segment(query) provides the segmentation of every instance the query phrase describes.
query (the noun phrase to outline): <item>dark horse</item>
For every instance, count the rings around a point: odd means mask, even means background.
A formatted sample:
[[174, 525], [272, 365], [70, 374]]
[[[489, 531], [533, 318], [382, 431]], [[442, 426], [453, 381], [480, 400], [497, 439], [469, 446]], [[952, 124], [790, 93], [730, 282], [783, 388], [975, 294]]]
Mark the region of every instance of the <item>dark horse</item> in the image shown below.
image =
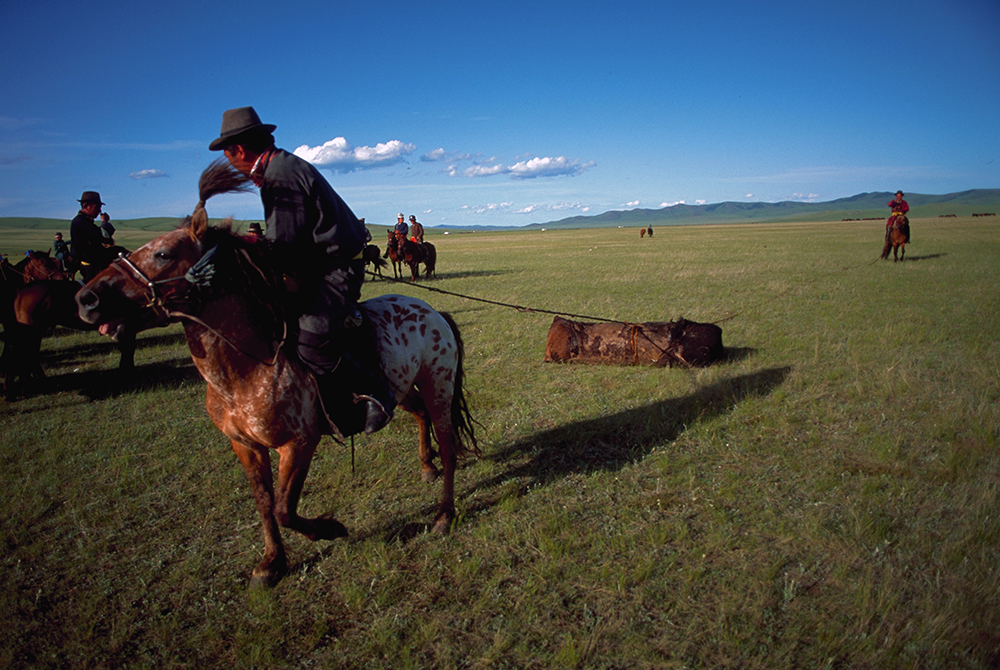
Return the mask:
[[[14, 291], [11, 320], [5, 324], [5, 338], [3, 354], [0, 359], [5, 396], [11, 400], [17, 393], [17, 379], [25, 383], [45, 377], [41, 364], [41, 341], [48, 331], [57, 326], [80, 330], [100, 330], [97, 326], [79, 319], [75, 295], [81, 288], [79, 282], [66, 280], [43, 280], [30, 283]], [[140, 326], [131, 324], [127, 326], [123, 323], [117, 324], [114, 333], [106, 328], [100, 332], [115, 336], [121, 353], [119, 370], [125, 374], [134, 369], [135, 336]], [[143, 324], [142, 328], [165, 324], [151, 321]]]
[[373, 244], [368, 244], [363, 251], [363, 258], [366, 267], [370, 265], [374, 266], [374, 270], [370, 273], [374, 276], [382, 277], [381, 269], [387, 267], [388, 263], [380, 256], [380, 250], [378, 246]]
[[419, 266], [422, 262], [425, 266], [425, 278], [430, 279], [432, 275], [436, 277], [436, 251], [435, 246], [428, 242], [418, 243], [410, 239], [403, 238], [401, 241], [401, 246], [403, 261], [410, 267], [411, 273], [411, 281], [416, 281], [419, 277]]
[[895, 261], [903, 261], [905, 254], [905, 245], [909, 240], [909, 225], [907, 217], [901, 215], [897, 215], [892, 226], [887, 229], [885, 244], [880, 259], [887, 259], [891, 248]]
[[[246, 179], [223, 162], [216, 162], [203, 173], [199, 186], [201, 202], [181, 228], [158, 237], [96, 276], [77, 296], [81, 318], [94, 324], [118, 317], [127, 306], [155, 305], [173, 319], [182, 321], [194, 364], [207, 383], [207, 411], [218, 428], [228, 437], [249, 478], [264, 531], [265, 555], [253, 572], [252, 585], [272, 585], [289, 569], [279, 527], [292, 528], [312, 540], [331, 539], [347, 535], [345, 527], [335, 519], [299, 517], [297, 506], [307, 472], [321, 436], [338, 432], [325, 416], [314, 379], [294, 356], [294, 346], [283, 346], [282, 286], [259, 247], [247, 244], [224, 229], [209, 228], [204, 203], [210, 196], [243, 188]], [[444, 480], [441, 503], [432, 529], [446, 534], [454, 517], [454, 477], [458, 456], [469, 448], [479, 453], [464, 393], [463, 344], [455, 321], [419, 300], [397, 295], [384, 295], [360, 304], [372, 326], [384, 373], [401, 408], [416, 416], [419, 435], [419, 456], [425, 480], [438, 476], [431, 441], [431, 426], [439, 446]], [[278, 453], [277, 482], [273, 482], [269, 451]]]

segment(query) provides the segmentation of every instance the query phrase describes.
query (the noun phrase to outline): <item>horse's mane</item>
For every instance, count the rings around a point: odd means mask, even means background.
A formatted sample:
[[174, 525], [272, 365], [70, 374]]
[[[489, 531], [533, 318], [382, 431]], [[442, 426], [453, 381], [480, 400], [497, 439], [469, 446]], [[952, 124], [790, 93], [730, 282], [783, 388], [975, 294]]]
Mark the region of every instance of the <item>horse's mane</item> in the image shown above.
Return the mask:
[[[252, 321], [276, 340], [283, 339], [285, 314], [281, 304], [285, 298], [283, 276], [274, 268], [269, 245], [264, 241], [249, 242], [233, 231], [233, 220], [230, 216], [214, 226], [208, 226], [202, 241], [205, 250], [217, 247], [213, 261], [216, 267], [211, 290], [221, 293], [239, 294], [245, 297]], [[203, 173], [199, 181], [199, 193], [201, 200], [196, 211], [210, 198], [218, 194], [251, 191], [253, 186], [249, 179], [229, 165], [225, 159], [217, 159]], [[186, 217], [181, 227], [191, 225], [191, 217]]]

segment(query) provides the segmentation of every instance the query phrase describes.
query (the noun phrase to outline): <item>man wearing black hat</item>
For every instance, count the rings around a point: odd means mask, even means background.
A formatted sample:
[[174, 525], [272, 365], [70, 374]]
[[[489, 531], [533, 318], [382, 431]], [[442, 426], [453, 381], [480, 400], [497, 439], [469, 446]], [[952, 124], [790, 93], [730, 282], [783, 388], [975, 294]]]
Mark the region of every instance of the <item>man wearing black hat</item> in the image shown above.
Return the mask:
[[357, 307], [364, 275], [363, 253], [366, 243], [366, 229], [347, 205], [312, 164], [275, 146], [273, 132], [277, 126], [263, 123], [252, 106], [224, 111], [220, 136], [209, 145], [211, 151], [222, 150], [232, 166], [252, 180], [259, 188], [265, 215], [266, 239], [270, 242], [277, 268], [298, 286], [297, 302], [300, 306], [297, 352], [301, 360], [315, 374], [328, 415], [338, 414], [349, 402], [365, 402], [365, 433], [371, 433], [380, 429], [391, 419], [396, 400], [380, 372], [365, 369], [344, 351], [342, 343], [348, 332], [361, 326], [362, 319]]
[[83, 281], [87, 282], [95, 276], [113, 260], [112, 254], [107, 247], [111, 242], [99, 226], [95, 225], [95, 221], [101, 213], [103, 204], [99, 193], [94, 191], [85, 191], [79, 201], [81, 205], [80, 211], [72, 221], [70, 229], [71, 241], [71, 256], [80, 263], [80, 270]]

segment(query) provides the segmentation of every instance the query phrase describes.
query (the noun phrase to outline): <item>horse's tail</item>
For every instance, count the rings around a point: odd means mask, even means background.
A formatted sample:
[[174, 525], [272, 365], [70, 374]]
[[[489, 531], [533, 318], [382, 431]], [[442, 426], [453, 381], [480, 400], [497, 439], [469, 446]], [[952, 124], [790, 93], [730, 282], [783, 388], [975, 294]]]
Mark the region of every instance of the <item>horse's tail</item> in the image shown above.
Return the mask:
[[455, 338], [457, 354], [457, 361], [454, 384], [454, 389], [451, 407], [451, 424], [456, 438], [457, 452], [460, 456], [471, 452], [479, 457], [483, 456], [474, 433], [474, 420], [470, 413], [464, 391], [464, 344], [458, 326], [450, 314], [441, 311], [442, 317], [446, 320]]
[[892, 241], [887, 239], [885, 245], [879, 259], [887, 259], [892, 247]]

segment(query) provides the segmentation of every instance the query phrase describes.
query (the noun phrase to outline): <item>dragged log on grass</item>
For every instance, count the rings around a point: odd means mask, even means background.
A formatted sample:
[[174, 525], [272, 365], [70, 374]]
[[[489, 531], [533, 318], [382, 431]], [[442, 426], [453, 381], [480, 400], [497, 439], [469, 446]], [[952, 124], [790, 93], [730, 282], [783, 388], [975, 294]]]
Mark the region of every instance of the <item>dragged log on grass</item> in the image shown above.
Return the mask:
[[556, 316], [549, 330], [544, 360], [550, 362], [578, 362], [622, 365], [689, 366], [705, 366], [722, 358], [725, 353], [722, 341], [722, 329], [717, 325], [693, 322], [682, 318], [669, 322], [652, 322], [637, 324], [615, 323], [592, 323], [573, 321]]

